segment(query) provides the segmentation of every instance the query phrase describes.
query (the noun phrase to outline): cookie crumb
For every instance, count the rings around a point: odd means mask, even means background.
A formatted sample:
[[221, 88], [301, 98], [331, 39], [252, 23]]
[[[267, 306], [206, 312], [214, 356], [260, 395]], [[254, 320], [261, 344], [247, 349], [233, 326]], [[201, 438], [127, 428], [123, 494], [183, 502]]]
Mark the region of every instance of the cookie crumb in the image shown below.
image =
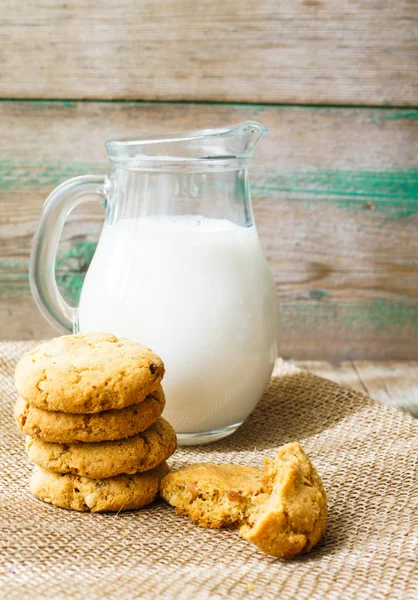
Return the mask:
[[128, 530], [125, 530], [123, 533], [124, 537], [128, 537], [130, 534]]
[[249, 591], [253, 591], [255, 587], [254, 584], [250, 583], [247, 583], [247, 590]]

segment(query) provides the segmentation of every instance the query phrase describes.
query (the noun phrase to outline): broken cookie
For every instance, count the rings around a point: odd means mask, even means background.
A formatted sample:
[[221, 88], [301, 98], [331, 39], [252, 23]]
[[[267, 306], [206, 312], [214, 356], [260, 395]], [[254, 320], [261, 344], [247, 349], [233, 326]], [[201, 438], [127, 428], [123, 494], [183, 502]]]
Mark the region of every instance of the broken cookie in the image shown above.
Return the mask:
[[326, 496], [320, 479], [313, 465], [298, 443], [290, 443], [280, 448], [273, 460], [265, 459], [263, 469], [229, 464], [195, 464], [170, 473], [161, 481], [160, 494], [165, 500], [200, 526], [216, 528], [225, 527], [237, 527], [242, 537], [255, 544], [265, 553], [278, 557], [285, 557], [309, 551], [319, 540], [326, 527], [327, 509]]

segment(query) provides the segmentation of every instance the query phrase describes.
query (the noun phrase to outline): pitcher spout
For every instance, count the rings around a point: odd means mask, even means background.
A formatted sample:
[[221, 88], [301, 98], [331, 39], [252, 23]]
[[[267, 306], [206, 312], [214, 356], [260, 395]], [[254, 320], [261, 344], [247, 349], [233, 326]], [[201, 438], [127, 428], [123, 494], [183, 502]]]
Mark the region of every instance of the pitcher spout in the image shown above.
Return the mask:
[[150, 170], [199, 170], [214, 169], [219, 170], [245, 167], [250, 161], [255, 147], [262, 135], [268, 131], [265, 127], [254, 121], [249, 120], [232, 127], [198, 130], [151, 136], [139, 136], [135, 138], [112, 140], [105, 143], [108, 155], [113, 164], [126, 166], [130, 168]]
[[232, 143], [235, 156], [245, 158], [243, 157], [251, 158], [256, 145], [263, 135], [268, 132], [267, 128], [255, 121], [247, 120], [226, 132], [226, 135], [231, 138]]

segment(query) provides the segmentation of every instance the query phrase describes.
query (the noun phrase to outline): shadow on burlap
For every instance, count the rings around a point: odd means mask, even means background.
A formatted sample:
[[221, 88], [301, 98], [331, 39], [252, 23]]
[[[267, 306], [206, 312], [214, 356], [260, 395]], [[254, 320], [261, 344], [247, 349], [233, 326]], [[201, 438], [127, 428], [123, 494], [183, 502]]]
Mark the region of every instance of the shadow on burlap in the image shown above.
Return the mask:
[[87, 599], [130, 598], [163, 599], [250, 598], [290, 600], [355, 599], [416, 599], [418, 587], [418, 472], [417, 468], [418, 422], [410, 416], [379, 404], [360, 394], [279, 361], [270, 385], [258, 407], [236, 434], [214, 445], [179, 450], [170, 462], [173, 468], [199, 461], [228, 462], [261, 465], [263, 457], [272, 457], [279, 445], [295, 439], [300, 441], [322, 477], [329, 501], [329, 525], [322, 543], [308, 555], [282, 561], [264, 555], [239, 537], [235, 531], [218, 531], [198, 528], [160, 501], [140, 511], [105, 515], [82, 514], [58, 509], [42, 503], [29, 494], [28, 481], [31, 469], [25, 455], [23, 438], [17, 431], [12, 420], [12, 408], [16, 395], [12, 379], [13, 366], [30, 343], [0, 343], [1, 456], [0, 505], [1, 556], [0, 561], [0, 597], [10, 600], [39, 599]]

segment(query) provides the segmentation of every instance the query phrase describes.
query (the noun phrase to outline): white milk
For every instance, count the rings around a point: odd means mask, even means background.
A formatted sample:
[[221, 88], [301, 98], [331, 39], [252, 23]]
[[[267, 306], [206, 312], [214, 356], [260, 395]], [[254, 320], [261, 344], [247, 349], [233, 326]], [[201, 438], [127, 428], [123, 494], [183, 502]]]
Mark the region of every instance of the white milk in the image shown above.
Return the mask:
[[101, 331], [136, 340], [154, 350], [165, 361], [166, 373], [163, 382], [167, 403], [164, 415], [179, 433], [203, 432], [241, 423], [254, 408], [269, 380], [277, 354], [278, 307], [275, 289], [254, 227], [244, 228], [226, 220], [179, 216], [123, 219], [112, 225], [105, 224], [98, 247], [85, 279], [79, 306], [79, 327], [81, 331]]

